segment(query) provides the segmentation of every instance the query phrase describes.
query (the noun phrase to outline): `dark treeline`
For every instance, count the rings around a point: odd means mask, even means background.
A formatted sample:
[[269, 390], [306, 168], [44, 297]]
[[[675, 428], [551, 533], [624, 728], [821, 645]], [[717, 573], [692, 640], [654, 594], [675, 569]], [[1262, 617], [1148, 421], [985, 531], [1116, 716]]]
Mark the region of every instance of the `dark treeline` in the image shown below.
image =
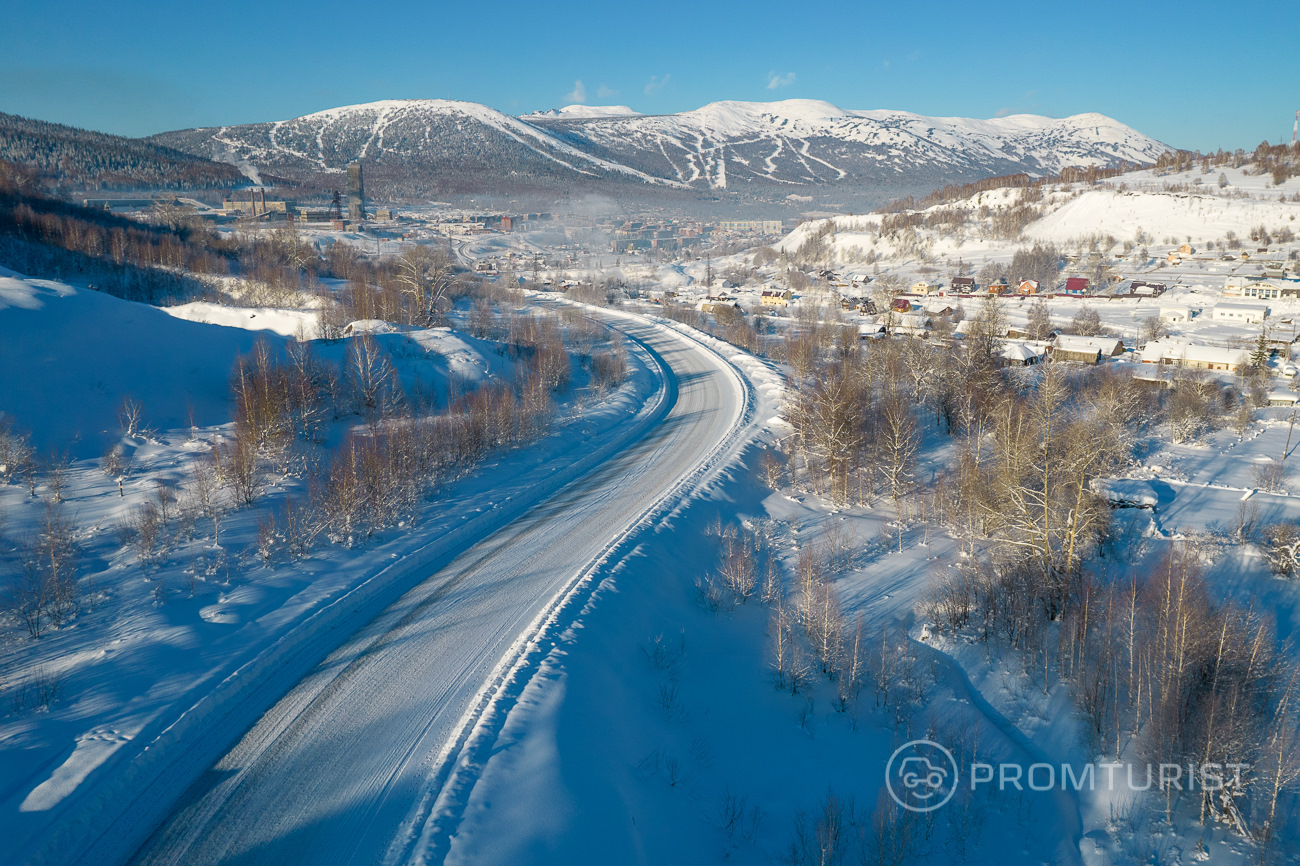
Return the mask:
[[127, 299], [158, 303], [200, 292], [202, 288], [192, 274], [228, 274], [234, 248], [210, 231], [200, 232], [194, 228], [151, 225], [42, 196], [31, 172], [13, 164], [0, 162], [0, 256], [8, 267], [31, 276], [60, 279], [87, 279], [103, 291]]
[[0, 113], [0, 159], [29, 167], [38, 177], [64, 188], [109, 190], [152, 189], [186, 190], [236, 187], [247, 183], [247, 178], [234, 166], [205, 159], [145, 140], [122, 137], [8, 114]]

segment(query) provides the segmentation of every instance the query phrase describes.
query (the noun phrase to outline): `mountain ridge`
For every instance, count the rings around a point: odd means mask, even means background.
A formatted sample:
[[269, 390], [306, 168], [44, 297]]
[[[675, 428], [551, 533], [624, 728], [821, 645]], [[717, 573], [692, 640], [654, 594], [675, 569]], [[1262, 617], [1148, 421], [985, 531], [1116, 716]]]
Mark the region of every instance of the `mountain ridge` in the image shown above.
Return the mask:
[[791, 193], [884, 197], [1007, 173], [1056, 174], [1064, 167], [1152, 162], [1171, 147], [1097, 112], [1057, 118], [1021, 114], [989, 119], [930, 117], [900, 110], [847, 110], [821, 100], [719, 101], [685, 112], [657, 115], [628, 114], [625, 106], [574, 106], [516, 117], [478, 103], [445, 99], [389, 100], [333, 108], [281, 121], [165, 132], [145, 140], [198, 156], [299, 179], [330, 182], [353, 160], [365, 163], [369, 189], [398, 197], [483, 192], [614, 190], [750, 196], [778, 201]]

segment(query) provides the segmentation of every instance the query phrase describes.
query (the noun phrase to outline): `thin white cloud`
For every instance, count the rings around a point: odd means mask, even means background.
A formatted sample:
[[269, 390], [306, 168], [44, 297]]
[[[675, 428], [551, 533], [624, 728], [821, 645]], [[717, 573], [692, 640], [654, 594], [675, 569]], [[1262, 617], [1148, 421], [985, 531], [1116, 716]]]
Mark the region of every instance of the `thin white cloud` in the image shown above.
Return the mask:
[[795, 72], [789, 72], [784, 75], [779, 75], [774, 71], [770, 71], [768, 77], [767, 89], [772, 90], [782, 87], [788, 86], [794, 83], [796, 76]]
[[565, 100], [572, 104], [581, 104], [586, 102], [587, 95], [585, 86], [581, 80], [576, 80], [575, 85], [573, 90], [565, 96]]
[[653, 75], [645, 86], [644, 91], [647, 96], [655, 94], [664, 88], [669, 83], [671, 76], [665, 73], [662, 77]]
[[602, 99], [610, 98], [619, 95], [619, 90], [609, 87], [602, 83], [598, 88], [597, 92], [597, 96]]

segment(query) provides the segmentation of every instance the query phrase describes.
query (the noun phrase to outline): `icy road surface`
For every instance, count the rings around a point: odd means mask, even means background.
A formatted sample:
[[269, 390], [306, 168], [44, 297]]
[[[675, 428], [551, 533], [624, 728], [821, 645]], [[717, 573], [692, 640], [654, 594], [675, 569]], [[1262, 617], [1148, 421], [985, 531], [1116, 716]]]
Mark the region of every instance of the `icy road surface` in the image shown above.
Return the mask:
[[617, 325], [658, 353], [664, 362], [671, 409], [664, 419], [633, 445], [475, 546], [410, 592], [330, 656], [271, 709], [184, 796], [174, 812], [134, 858], [138, 863], [370, 863], [382, 858], [412, 811], [444, 780], [456, 758], [460, 741], [525, 643], [595, 561], [664, 499], [679, 497], [737, 434], [751, 405], [746, 384], [730, 364], [689, 337], [639, 319], [619, 317]]

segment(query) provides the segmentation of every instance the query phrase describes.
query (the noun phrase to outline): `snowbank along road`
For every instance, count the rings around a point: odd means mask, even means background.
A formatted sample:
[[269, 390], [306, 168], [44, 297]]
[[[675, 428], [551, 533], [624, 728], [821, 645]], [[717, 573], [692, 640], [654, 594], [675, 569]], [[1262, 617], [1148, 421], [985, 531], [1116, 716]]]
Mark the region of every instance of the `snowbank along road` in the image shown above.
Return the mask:
[[752, 388], [731, 364], [690, 336], [630, 315], [609, 320], [657, 357], [671, 406], [665, 417], [627, 448], [481, 542], [415, 588], [333, 653], [263, 716], [188, 792], [134, 858], [137, 863], [369, 863], [384, 858], [403, 833], [417, 832], [475, 728], [508, 688], [535, 637], [564, 617], [594, 569], [629, 548], [623, 542], [652, 515], [684, 496], [746, 431], [753, 414]]

